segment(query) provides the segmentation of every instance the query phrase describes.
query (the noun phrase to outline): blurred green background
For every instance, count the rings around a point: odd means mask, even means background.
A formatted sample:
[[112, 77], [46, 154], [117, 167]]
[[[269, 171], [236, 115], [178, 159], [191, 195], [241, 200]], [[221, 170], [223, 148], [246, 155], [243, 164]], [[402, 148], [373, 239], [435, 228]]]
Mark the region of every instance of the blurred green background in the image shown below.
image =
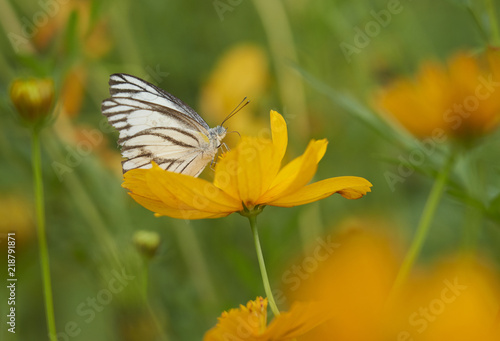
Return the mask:
[[[33, 76], [54, 78], [57, 90], [56, 118], [53, 125], [42, 132], [42, 150], [48, 236], [58, 340], [200, 340], [205, 331], [214, 326], [221, 312], [264, 294], [248, 222], [238, 214], [215, 220], [188, 221], [153, 217], [153, 213], [136, 204], [120, 186], [122, 181], [117, 135], [100, 113], [100, 102], [109, 96], [108, 79], [111, 73], [124, 72], [146, 79], [189, 103], [213, 128], [247, 94], [252, 103], [227, 123], [228, 129], [251, 135], [269, 124], [269, 109], [278, 110], [288, 122], [289, 136], [288, 161], [302, 154], [311, 138], [328, 138], [329, 146], [315, 179], [346, 175], [361, 176], [373, 182], [373, 192], [356, 202], [334, 196], [316, 203], [290, 209], [267, 207], [259, 218], [260, 235], [273, 288], [285, 288], [281, 275], [320, 236], [350, 225], [390, 228], [395, 237], [408, 241], [417, 223], [433, 180], [416, 172], [391, 189], [384, 175], [396, 169], [399, 155], [405, 158], [404, 143], [396, 144], [388, 128], [352, 109], [358, 104], [370, 108], [374, 92], [397, 75], [412, 75], [424, 59], [446, 60], [456, 50], [482, 50], [488, 25], [482, 2], [452, 1], [244, 1], [101, 1], [43, 0], [39, 2], [0, 0], [0, 19], [2, 24], [0, 66], [1, 107], [0, 124], [0, 249], [6, 256], [6, 232], [16, 231], [17, 291], [17, 331], [14, 336], [6, 330], [7, 298], [5, 281], [0, 286], [0, 327], [2, 340], [43, 340], [47, 334], [34, 214], [29, 131], [22, 125], [9, 100], [9, 84], [16, 78]], [[446, 196], [441, 204], [423, 253], [424, 260], [460, 247], [465, 206], [458, 196]], [[500, 141], [496, 132], [472, 156], [484, 162], [478, 180], [486, 190], [485, 197], [497, 196]], [[499, 215], [482, 214], [481, 244], [483, 251], [498, 261]], [[137, 230], [156, 231], [162, 240], [154, 258], [146, 262], [132, 242]], [[224, 59], [232, 50], [240, 48], [243, 58]], [[371, 21], [371, 36], [360, 36]], [[454, 179], [458, 187], [467, 188], [459, 176]], [[210, 179], [211, 171], [207, 168], [202, 176]], [[250, 61], [240, 66], [237, 62], [248, 57]], [[256, 125], [247, 130], [243, 122]], [[262, 75], [256, 80], [250, 80], [254, 74]], [[346, 45], [356, 48], [346, 52]]]

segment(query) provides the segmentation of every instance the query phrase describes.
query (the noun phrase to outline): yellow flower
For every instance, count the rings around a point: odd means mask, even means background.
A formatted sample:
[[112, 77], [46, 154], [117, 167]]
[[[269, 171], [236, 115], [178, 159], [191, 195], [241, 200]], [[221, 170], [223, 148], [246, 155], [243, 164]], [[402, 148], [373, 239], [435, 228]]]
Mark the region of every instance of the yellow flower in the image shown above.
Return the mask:
[[382, 234], [365, 231], [357, 222], [354, 226], [350, 224], [345, 232], [337, 236], [330, 236], [329, 244], [337, 246], [330, 251], [324, 250], [320, 253], [314, 253], [317, 267], [310, 267], [311, 262], [306, 263], [311, 270], [306, 272], [305, 261], [301, 273], [295, 267], [292, 271], [293, 275], [287, 276], [287, 283], [292, 284], [286, 289], [290, 293], [288, 297], [291, 301], [300, 300], [321, 302], [327, 311], [328, 321], [316, 328], [299, 340], [317, 340], [370, 341], [381, 340], [380, 331], [382, 327], [382, 313], [396, 274], [398, 261], [393, 251], [393, 247]]
[[[270, 78], [269, 74], [268, 59], [262, 47], [249, 43], [239, 43], [231, 47], [223, 53], [210, 75], [201, 92], [199, 109], [205, 116], [215, 122], [221, 122], [245, 96], [251, 100], [251, 104], [231, 119], [231, 131], [244, 131], [250, 135], [261, 131], [266, 124], [265, 120], [255, 115], [255, 111], [259, 108], [258, 98], [262, 98], [265, 93]], [[224, 141], [229, 145], [234, 147], [239, 139], [238, 134], [229, 134]]]
[[108, 19], [97, 15], [94, 11], [93, 2], [88, 0], [65, 0], [63, 6], [55, 5], [57, 9], [50, 13], [47, 23], [40, 25], [28, 25], [27, 29], [33, 32], [33, 42], [38, 50], [45, 50], [51, 46], [51, 43], [67, 30], [68, 22], [73, 14], [76, 19], [76, 30], [77, 38], [82, 47], [82, 51], [87, 56], [93, 59], [99, 58], [107, 54], [111, 49], [114, 40], [110, 36], [108, 26]]
[[[500, 328], [498, 319], [500, 296], [498, 289], [500, 284], [498, 276], [491, 267], [486, 266], [484, 260], [478, 261], [455, 256], [419, 269], [403, 285], [398, 295], [390, 296], [400, 261], [395, 251], [401, 247], [394, 243], [394, 239], [379, 233], [370, 232], [358, 226], [328, 241], [337, 246], [331, 252], [315, 253], [315, 263], [307, 262], [308, 268], [295, 266], [288, 274], [286, 283], [290, 284], [288, 299], [314, 301], [324, 305], [326, 313], [325, 321], [297, 340], [302, 341], [310, 340], [377, 341], [393, 340], [410, 341], [436, 341], [443, 340], [466, 341], [474, 340], [491, 341], [500, 339]], [[371, 229], [379, 231], [380, 226]]]
[[496, 92], [500, 84], [500, 56], [499, 51], [489, 50], [484, 56], [474, 57], [464, 52], [458, 53], [450, 59], [446, 67], [435, 62], [427, 62], [423, 64], [415, 80], [401, 79], [396, 81], [378, 96], [377, 105], [400, 123], [413, 134], [420, 137], [444, 134], [461, 139], [480, 136], [489, 132], [498, 126], [500, 122], [500, 96]]
[[291, 308], [289, 312], [282, 313], [278, 316], [267, 326], [267, 299], [259, 297], [254, 301], [249, 301], [246, 306], [240, 305], [240, 309], [232, 309], [228, 312], [223, 312], [216, 326], [207, 332], [204, 337], [203, 341], [222, 341], [226, 340], [243, 341], [284, 341], [299, 337], [323, 322], [325, 314], [323, 309], [316, 304], [310, 303], [295, 303]]
[[7, 245], [7, 234], [10, 232], [14, 232], [18, 241], [18, 245], [15, 247], [20, 247], [30, 249], [35, 236], [34, 217], [28, 212], [34, 212], [33, 203], [27, 198], [25, 196], [18, 193], [10, 193], [4, 191], [0, 199], [0, 215], [2, 218], [0, 221], [0, 245]]
[[52, 79], [43, 79], [31, 78], [29, 79], [18, 79], [13, 82], [10, 89], [10, 97], [20, 116], [28, 122], [39, 122], [49, 116], [54, 100], [54, 83]]
[[390, 335], [387, 339], [399, 340], [430, 341], [438, 341], [448, 339], [456, 341], [468, 341], [473, 340], [492, 341], [500, 339], [500, 331], [498, 327], [498, 318], [500, 298], [498, 290], [500, 282], [492, 269], [477, 261], [456, 256], [414, 277], [404, 287], [400, 296], [395, 300], [388, 313], [386, 324], [387, 330]]
[[257, 98], [261, 96], [269, 80], [268, 60], [263, 49], [257, 45], [246, 43], [234, 45], [224, 53], [204, 86], [201, 94], [200, 109], [205, 115], [213, 116], [213, 118], [222, 121], [227, 115], [244, 97]]
[[337, 193], [348, 199], [357, 199], [369, 192], [372, 185], [364, 178], [348, 176], [331, 178], [309, 184], [316, 171], [318, 163], [326, 152], [327, 140], [311, 141], [303, 155], [295, 159], [280, 169], [281, 163], [285, 153], [288, 141], [286, 124], [282, 116], [275, 111], [271, 111], [272, 140], [267, 138], [243, 137], [236, 148], [228, 152], [216, 165], [213, 183], [186, 175], [164, 171], [154, 163], [152, 169], [134, 169], [124, 174], [124, 182], [122, 186], [130, 191], [130, 195], [141, 205], [157, 214], [184, 219], [195, 219], [223, 217], [235, 212], [247, 212], [251, 210], [258, 210], [267, 205], [285, 207], [301, 205], [316, 201]]
[[69, 117], [74, 118], [79, 114], [85, 97], [85, 92], [87, 85], [87, 70], [81, 63], [80, 65], [76, 65], [71, 68], [66, 75], [62, 85], [60, 97], [61, 105], [61, 113]]

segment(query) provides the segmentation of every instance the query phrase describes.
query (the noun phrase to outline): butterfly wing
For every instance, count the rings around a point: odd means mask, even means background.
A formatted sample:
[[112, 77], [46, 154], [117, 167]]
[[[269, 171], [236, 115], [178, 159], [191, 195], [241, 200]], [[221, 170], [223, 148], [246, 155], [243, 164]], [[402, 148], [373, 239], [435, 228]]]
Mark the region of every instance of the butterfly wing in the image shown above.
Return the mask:
[[121, 147], [122, 154], [126, 159], [122, 164], [124, 172], [137, 168], [151, 168], [151, 161], [155, 161], [162, 169], [194, 176], [198, 176], [216, 152], [210, 146], [208, 135], [209, 126], [193, 109], [176, 97], [153, 85], [136, 77], [125, 74], [112, 74], [109, 81], [111, 97], [103, 101], [101, 108], [104, 115], [108, 117], [108, 122], [120, 131], [118, 143]]

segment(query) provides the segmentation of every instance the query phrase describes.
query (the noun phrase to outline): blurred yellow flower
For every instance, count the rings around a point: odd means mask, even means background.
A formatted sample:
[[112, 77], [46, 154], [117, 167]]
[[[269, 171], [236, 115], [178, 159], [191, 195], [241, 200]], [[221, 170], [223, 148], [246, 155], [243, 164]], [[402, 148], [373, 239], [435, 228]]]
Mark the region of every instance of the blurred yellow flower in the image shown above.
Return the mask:
[[496, 92], [500, 85], [500, 52], [495, 50], [488, 50], [484, 56], [474, 57], [464, 52], [458, 53], [450, 59], [446, 67], [435, 62], [427, 62], [423, 64], [415, 80], [405, 79], [399, 79], [380, 93], [376, 100], [378, 106], [394, 118], [413, 134], [420, 137], [445, 134], [450, 137], [455, 137], [463, 139], [480, 136], [496, 128], [500, 122], [500, 96]]
[[404, 341], [439, 341], [443, 340], [466, 341], [474, 340], [491, 341], [500, 339], [500, 331], [497, 319], [500, 305], [499, 278], [491, 269], [477, 261], [457, 256], [428, 269], [423, 267], [416, 271], [403, 286], [398, 295], [390, 297], [399, 263], [395, 250], [400, 247], [384, 235], [360, 229], [347, 231], [330, 241], [337, 246], [331, 253], [322, 254], [313, 270], [305, 273], [305, 266], [300, 274], [294, 267], [296, 277], [287, 276], [287, 283], [291, 284], [288, 297], [292, 300], [303, 300], [320, 302], [324, 305], [327, 316], [325, 322], [299, 338], [298, 341], [314, 340], [375, 341], [395, 340]]
[[44, 78], [46, 79], [30, 78], [31, 79], [16, 79], [12, 84], [10, 90], [10, 96], [11, 100], [21, 117], [27, 121], [32, 122], [39, 122], [49, 116], [54, 101], [55, 91], [53, 79]]
[[498, 290], [500, 283], [498, 277], [487, 267], [476, 261], [456, 257], [441, 263], [429, 271], [421, 273], [406, 284], [400, 296], [395, 299], [390, 311], [386, 323], [388, 333], [394, 340], [433, 341], [449, 340], [460, 341], [468, 341], [472, 340], [491, 341], [500, 339], [500, 332], [497, 319], [499, 310], [500, 294]]
[[35, 25], [30, 22], [28, 27], [33, 33], [33, 42], [38, 50], [43, 50], [48, 48], [55, 38], [62, 34], [66, 29], [71, 16], [75, 15], [77, 18], [76, 32], [78, 36], [78, 40], [82, 45], [82, 50], [87, 57], [96, 59], [101, 57], [108, 53], [111, 49], [113, 42], [109, 34], [106, 19], [96, 17], [93, 7], [93, 2], [89, 0], [68, 0], [61, 6], [56, 2], [52, 2], [50, 7], [50, 13], [47, 24], [41, 25]]
[[81, 63], [72, 67], [65, 76], [61, 90], [60, 100], [61, 102], [61, 113], [70, 117], [76, 117], [79, 113], [83, 103], [85, 92], [87, 76], [87, 70]]
[[[269, 74], [268, 59], [264, 51], [260, 46], [249, 43], [240, 43], [227, 50], [220, 59], [202, 89], [199, 108], [201, 112], [215, 122], [221, 122], [236, 106], [246, 96], [252, 101], [252, 105], [248, 106], [231, 119], [230, 126], [232, 131], [244, 131], [250, 135], [257, 134], [265, 126], [265, 122], [253, 114], [259, 108], [253, 99], [262, 98], [266, 91], [266, 87], [269, 82]], [[226, 142], [230, 145], [235, 145], [238, 137], [237, 135], [227, 135]]]
[[35, 237], [35, 231], [34, 220], [31, 212], [33, 212], [33, 203], [28, 200], [25, 196], [17, 193], [11, 193], [3, 192], [0, 198], [0, 220], [0, 245], [6, 245], [7, 234], [10, 232], [14, 232], [18, 241], [18, 247], [26, 248], [30, 248]]
[[321, 255], [321, 261], [317, 258], [318, 266], [314, 271], [304, 272], [311, 267], [304, 266], [304, 270], [300, 273], [296, 271], [295, 277], [287, 276], [287, 282], [294, 285], [288, 288], [291, 301], [301, 300], [322, 302], [328, 310], [328, 321], [298, 340], [329, 340], [358, 341], [379, 340], [383, 309], [389, 295], [397, 270], [398, 260], [392, 246], [383, 235], [356, 228], [348, 230], [328, 241], [336, 246], [332, 251]]
[[206, 333], [203, 340], [206, 341], [245, 340], [250, 341], [282, 341], [291, 340], [300, 336], [324, 322], [324, 318], [325, 314], [322, 308], [316, 304], [308, 303], [295, 303], [291, 308], [289, 312], [285, 312], [274, 318], [267, 327], [267, 299], [259, 297], [254, 301], [249, 301], [246, 306], [240, 305], [240, 309], [232, 309], [228, 312], [223, 312], [219, 320], [217, 325]]
[[280, 169], [288, 141], [287, 128], [283, 117], [275, 111], [271, 111], [272, 140], [265, 138], [243, 137], [237, 147], [226, 153], [216, 166], [213, 183], [187, 175], [165, 171], [153, 163], [152, 169], [135, 169], [125, 173], [123, 187], [128, 189], [132, 197], [140, 204], [160, 216], [164, 215], [176, 218], [189, 219], [216, 218], [226, 216], [234, 212], [246, 212], [260, 209], [267, 205], [285, 207], [301, 205], [316, 201], [337, 193], [348, 199], [358, 199], [370, 191], [371, 183], [364, 178], [348, 176], [331, 178], [313, 183], [308, 185], [316, 171], [318, 163], [326, 152], [327, 140], [311, 141], [303, 155], [295, 159]]

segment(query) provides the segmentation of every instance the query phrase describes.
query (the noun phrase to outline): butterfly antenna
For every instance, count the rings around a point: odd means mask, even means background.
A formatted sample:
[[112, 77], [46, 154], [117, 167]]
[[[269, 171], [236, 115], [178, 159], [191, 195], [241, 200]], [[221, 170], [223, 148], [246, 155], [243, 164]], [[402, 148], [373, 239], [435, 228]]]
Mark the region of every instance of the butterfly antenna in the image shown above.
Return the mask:
[[241, 134], [237, 131], [229, 131], [228, 134], [230, 133], [234, 133], [238, 134], [241, 139]]
[[222, 122], [220, 125], [221, 126], [230, 118], [233, 116], [242, 109], [248, 104], [250, 103], [250, 100], [247, 100], [247, 97], [244, 97], [244, 98], [235, 108]]

